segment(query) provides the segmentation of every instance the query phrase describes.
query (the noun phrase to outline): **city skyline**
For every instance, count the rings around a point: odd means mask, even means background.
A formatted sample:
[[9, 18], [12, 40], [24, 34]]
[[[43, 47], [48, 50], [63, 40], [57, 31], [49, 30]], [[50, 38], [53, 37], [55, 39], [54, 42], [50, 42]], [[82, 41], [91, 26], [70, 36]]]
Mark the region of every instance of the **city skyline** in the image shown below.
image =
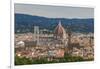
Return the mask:
[[[71, 62], [75, 62], [94, 61], [94, 17], [94, 12], [93, 8], [78, 7], [58, 6], [41, 5], [23, 4], [15, 4], [15, 12], [14, 17], [15, 15], [15, 21], [14, 46], [15, 51], [14, 52], [15, 56], [14, 54], [15, 62], [14, 60], [15, 65], [23, 65], [40, 64], [59, 63]], [[74, 19], [66, 19], [68, 18], [76, 18]], [[82, 18], [86, 18], [86, 19], [84, 19]], [[91, 18], [89, 19], [87, 19], [87, 18]], [[30, 16], [31, 15], [33, 16]], [[41, 16], [43, 17], [40, 17]], [[45, 18], [46, 17], [48, 18]]]

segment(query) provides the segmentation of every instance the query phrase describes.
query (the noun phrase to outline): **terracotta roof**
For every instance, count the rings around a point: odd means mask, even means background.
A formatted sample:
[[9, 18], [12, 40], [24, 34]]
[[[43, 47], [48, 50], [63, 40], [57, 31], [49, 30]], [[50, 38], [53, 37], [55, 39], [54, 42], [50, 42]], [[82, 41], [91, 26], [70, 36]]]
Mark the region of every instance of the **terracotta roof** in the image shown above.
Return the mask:
[[64, 35], [65, 33], [66, 35], [66, 32], [63, 26], [61, 25], [61, 21], [59, 21], [59, 23], [55, 29], [54, 32], [55, 37], [56, 36], [63, 37]]

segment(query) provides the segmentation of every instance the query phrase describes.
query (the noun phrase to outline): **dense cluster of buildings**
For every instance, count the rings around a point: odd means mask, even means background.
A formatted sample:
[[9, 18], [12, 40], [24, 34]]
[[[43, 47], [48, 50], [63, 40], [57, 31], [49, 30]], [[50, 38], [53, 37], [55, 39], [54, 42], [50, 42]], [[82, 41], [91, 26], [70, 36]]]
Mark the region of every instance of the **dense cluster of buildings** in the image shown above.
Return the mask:
[[66, 32], [64, 28], [61, 24], [61, 22], [59, 22], [59, 23], [56, 28], [55, 27], [54, 33], [50, 34], [41, 34], [39, 31], [39, 27], [37, 26], [34, 27], [34, 33], [29, 33], [19, 34], [15, 34], [15, 51], [16, 55], [20, 57], [33, 58], [41, 58], [45, 57], [50, 58], [48, 57], [59, 58], [63, 58], [65, 54], [66, 53], [72, 56], [79, 56], [84, 58], [85, 59], [94, 58], [94, 44], [93, 44], [94, 42], [93, 33], [84, 34], [80, 33], [71, 32], [70, 39], [69, 36], [69, 32]]

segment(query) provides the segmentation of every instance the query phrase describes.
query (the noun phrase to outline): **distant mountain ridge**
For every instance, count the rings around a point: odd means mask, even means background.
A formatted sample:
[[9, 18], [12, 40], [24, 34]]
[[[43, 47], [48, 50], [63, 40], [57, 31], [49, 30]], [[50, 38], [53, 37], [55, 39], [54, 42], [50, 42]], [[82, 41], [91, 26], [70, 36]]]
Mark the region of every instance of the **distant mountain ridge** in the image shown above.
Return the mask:
[[54, 29], [57, 25], [60, 20], [62, 24], [67, 31], [67, 27], [70, 27], [71, 31], [78, 32], [82, 32], [86, 33], [90, 32], [94, 32], [94, 19], [93, 18], [81, 19], [76, 18], [72, 19], [64, 18], [48, 18], [39, 16], [35, 16], [24, 14], [20, 14], [16, 13], [15, 16], [15, 33], [18, 33], [19, 31], [19, 33], [32, 32], [33, 28], [33, 26], [39, 26], [40, 29], [47, 29], [53, 31]]

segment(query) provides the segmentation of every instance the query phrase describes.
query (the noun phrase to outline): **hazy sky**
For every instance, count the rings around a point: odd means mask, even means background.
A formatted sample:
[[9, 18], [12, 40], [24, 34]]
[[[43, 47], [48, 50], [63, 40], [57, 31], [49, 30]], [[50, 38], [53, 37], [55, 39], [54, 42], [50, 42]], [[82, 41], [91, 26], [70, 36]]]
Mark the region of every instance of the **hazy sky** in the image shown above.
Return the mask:
[[28, 4], [18, 4], [16, 3], [14, 7], [15, 9], [15, 13], [19, 13], [33, 15], [42, 16], [52, 18], [94, 18], [94, 9], [92, 8], [79, 7], [75, 7], [63, 6], [54, 6], [42, 5]]

